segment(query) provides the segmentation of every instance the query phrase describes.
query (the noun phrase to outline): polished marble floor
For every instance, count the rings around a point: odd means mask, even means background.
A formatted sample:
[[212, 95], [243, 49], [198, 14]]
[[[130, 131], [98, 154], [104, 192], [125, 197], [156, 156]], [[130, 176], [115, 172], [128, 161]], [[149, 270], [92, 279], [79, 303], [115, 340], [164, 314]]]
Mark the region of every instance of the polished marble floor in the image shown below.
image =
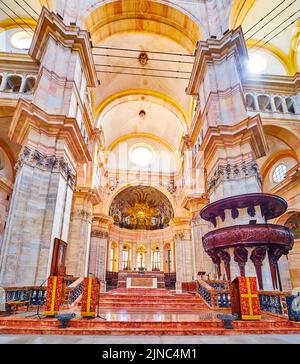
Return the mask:
[[90, 336], [46, 335], [0, 335], [0, 344], [82, 344], [178, 344], [176, 345], [185, 344], [300, 344], [300, 335], [246, 335], [224, 336], [194, 336], [190, 337], [184, 336], [104, 336]]

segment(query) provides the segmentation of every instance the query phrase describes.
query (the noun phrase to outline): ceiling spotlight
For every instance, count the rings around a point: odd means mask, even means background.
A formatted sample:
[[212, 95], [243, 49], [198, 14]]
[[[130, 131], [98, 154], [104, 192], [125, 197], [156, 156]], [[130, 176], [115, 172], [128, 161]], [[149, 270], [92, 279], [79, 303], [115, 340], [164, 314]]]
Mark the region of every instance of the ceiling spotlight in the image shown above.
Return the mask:
[[260, 73], [264, 71], [267, 67], [267, 60], [260, 54], [253, 54], [249, 56], [249, 58], [248, 65], [247, 65], [250, 72], [255, 73]]

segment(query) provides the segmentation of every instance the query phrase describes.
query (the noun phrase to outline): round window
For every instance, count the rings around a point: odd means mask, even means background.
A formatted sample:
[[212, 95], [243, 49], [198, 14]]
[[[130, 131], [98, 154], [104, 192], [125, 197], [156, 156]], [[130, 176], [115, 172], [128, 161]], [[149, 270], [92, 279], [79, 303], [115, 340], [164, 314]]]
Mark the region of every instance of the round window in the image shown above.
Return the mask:
[[273, 178], [274, 182], [278, 183], [284, 180], [285, 177], [287, 172], [287, 168], [286, 165], [283, 164], [279, 164], [275, 169], [273, 173]]
[[249, 56], [248, 67], [249, 71], [253, 73], [260, 73], [264, 71], [267, 67], [267, 61], [264, 56], [260, 55], [262, 54], [253, 53], [253, 54]]
[[19, 31], [15, 33], [14, 33], [10, 39], [11, 43], [13, 47], [18, 49], [25, 50], [29, 49], [32, 41], [32, 35], [29, 34], [31, 33], [29, 30], [27, 34], [27, 31]]
[[144, 146], [137, 146], [131, 151], [129, 157], [131, 162], [138, 166], [147, 166], [151, 163], [153, 156], [152, 151], [148, 148]]

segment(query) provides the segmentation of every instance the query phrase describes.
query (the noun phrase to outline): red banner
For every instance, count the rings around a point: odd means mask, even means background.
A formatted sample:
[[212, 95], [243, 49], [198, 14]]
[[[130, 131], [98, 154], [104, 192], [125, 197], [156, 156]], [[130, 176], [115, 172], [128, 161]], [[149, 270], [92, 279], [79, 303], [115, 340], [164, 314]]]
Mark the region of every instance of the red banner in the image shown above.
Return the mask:
[[45, 310], [44, 314], [47, 316], [53, 316], [59, 312], [60, 305], [64, 303], [65, 298], [66, 286], [65, 281], [63, 277], [52, 276], [48, 278], [47, 290], [46, 295], [46, 301]]
[[88, 278], [84, 278], [83, 283], [82, 301], [81, 306], [81, 316], [84, 317], [94, 317], [96, 316], [99, 299], [100, 285], [98, 278], [94, 277], [90, 277]]
[[260, 320], [261, 318], [260, 306], [258, 290], [257, 285], [257, 281], [255, 277], [237, 277], [238, 284], [240, 304], [241, 320]]

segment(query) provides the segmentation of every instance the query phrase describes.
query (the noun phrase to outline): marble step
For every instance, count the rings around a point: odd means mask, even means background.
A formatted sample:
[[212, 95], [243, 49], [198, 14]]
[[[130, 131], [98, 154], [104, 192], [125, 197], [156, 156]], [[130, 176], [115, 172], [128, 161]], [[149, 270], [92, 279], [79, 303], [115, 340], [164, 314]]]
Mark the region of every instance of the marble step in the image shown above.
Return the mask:
[[147, 303], [143, 303], [142, 308], [140, 303], [117, 303], [113, 302], [111, 303], [101, 303], [100, 302], [99, 307], [104, 309], [105, 308], [109, 309], [112, 308], [140, 308], [142, 312], [143, 310], [151, 308], [159, 310], [176, 309], [180, 311], [180, 310], [189, 309], [189, 310], [194, 309], [200, 310], [208, 307], [201, 304], [177, 304], [175, 303], [171, 304]]
[[106, 298], [100, 297], [100, 302], [104, 302], [102, 303], [109, 302], [126, 302], [131, 303], [129, 302], [146, 303], [164, 303], [168, 304], [170, 303], [187, 304], [191, 303], [193, 304], [197, 303], [204, 304], [203, 300], [201, 299], [159, 299], [137, 298], [117, 297], [104, 297]]
[[[215, 318], [203, 320], [196, 319], [192, 320], [184, 320], [180, 321], [172, 320], [157, 321], [149, 319], [137, 320], [132, 319], [127, 321], [119, 320], [84, 319], [80, 318], [71, 320], [70, 324], [70, 328], [77, 329], [129, 329], [127, 328], [134, 329], [175, 329], [179, 327], [192, 329], [209, 328], [222, 328], [224, 324], [219, 320]], [[257, 330], [266, 329], [274, 329], [291, 328], [300, 331], [300, 323], [293, 322], [286, 320], [273, 319], [271, 318], [267, 320], [265, 319], [261, 321], [235, 321], [233, 326], [237, 329], [253, 329]], [[58, 320], [53, 318], [34, 319], [20, 318], [0, 319], [0, 328], [28, 328], [30, 329], [37, 328], [43, 329], [44, 328], [57, 328], [58, 324]]]
[[128, 323], [125, 325], [116, 327], [109, 325], [99, 325], [91, 327], [76, 327], [72, 324], [68, 329], [60, 329], [57, 327], [51, 327], [42, 325], [38, 326], [32, 326], [24, 325], [24, 321], [22, 326], [0, 326], [0, 334], [26, 334], [49, 335], [53, 334], [72, 335], [224, 335], [247, 334], [300, 334], [300, 327], [294, 327], [289, 325], [277, 327], [271, 327], [268, 325], [261, 325], [254, 327], [248, 325], [248, 323], [243, 323], [243, 326], [235, 326], [235, 330], [226, 330], [216, 322], [214, 326], [199, 325], [195, 327], [190, 323], [183, 323], [181, 322], [172, 327], [165, 326], [165, 322], [155, 326], [151, 325], [143, 325], [139, 326]]

